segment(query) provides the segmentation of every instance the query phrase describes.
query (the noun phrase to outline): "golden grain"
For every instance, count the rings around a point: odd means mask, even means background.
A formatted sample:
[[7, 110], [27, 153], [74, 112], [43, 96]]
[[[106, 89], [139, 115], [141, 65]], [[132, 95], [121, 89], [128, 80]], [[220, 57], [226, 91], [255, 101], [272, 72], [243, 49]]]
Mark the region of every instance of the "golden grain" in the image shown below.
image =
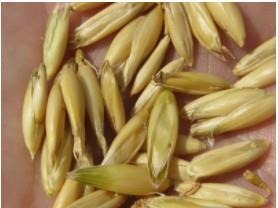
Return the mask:
[[86, 105], [86, 110], [89, 116], [90, 121], [96, 135], [98, 143], [102, 150], [103, 155], [105, 155], [107, 151], [107, 146], [106, 139], [104, 136], [104, 103], [100, 87], [99, 82], [96, 75], [93, 70], [93, 67], [87, 59], [86, 60], [83, 53], [81, 50], [77, 50], [75, 60], [77, 64], [78, 68], [77, 74], [80, 81], [82, 85], [85, 97]]
[[252, 52], [247, 54], [248, 55], [243, 56], [233, 69], [233, 73], [237, 76], [243, 76], [257, 68], [262, 64], [276, 57], [276, 37], [273, 37], [257, 46]]
[[149, 177], [148, 173], [147, 168], [139, 166], [130, 165], [124, 164], [117, 164], [115, 165], [96, 166], [89, 168], [85, 168], [76, 170], [70, 174], [70, 178], [71, 178], [80, 182], [91, 185], [97, 188], [118, 193], [122, 194], [133, 195], [148, 195], [154, 192], [161, 191], [165, 190], [169, 185], [168, 180], [159, 189], [154, 187], [153, 186]]
[[215, 75], [212, 75], [207, 73], [191, 71], [192, 72], [183, 72], [165, 73], [161, 71], [153, 78], [154, 82], [158, 85], [169, 89], [174, 91], [183, 93], [187, 94], [200, 95], [208, 94], [219, 90], [226, 89], [230, 87], [230, 83], [222, 78]]
[[[144, 108], [148, 109], [152, 108], [153, 105], [157, 97], [162, 90], [163, 88], [160, 86], [154, 85], [156, 84], [152, 81], [151, 81], [144, 90], [139, 97], [136, 102], [134, 106], [132, 111], [134, 113], [138, 112]], [[163, 72], [168, 73], [182, 71], [185, 67], [185, 65], [184, 58], [179, 58], [172, 61], [166, 65], [160, 70]]]
[[216, 27], [210, 14], [204, 2], [190, 2], [192, 3], [187, 2], [183, 3], [187, 13], [191, 27], [193, 33], [195, 37], [204, 48], [205, 48], [214, 55], [224, 61], [226, 61], [227, 57], [232, 57], [233, 59], [233, 56], [229, 50], [224, 46], [222, 46], [218, 32]]
[[110, 5], [101, 11], [84, 22], [74, 30], [74, 38], [72, 42], [75, 48], [83, 47], [96, 42], [116, 31], [122, 27], [126, 24], [131, 20], [140, 14], [144, 9], [145, 3], [136, 3], [122, 2], [118, 2]]
[[46, 106], [48, 94], [47, 86], [47, 82], [46, 69], [42, 63], [39, 67], [34, 69], [30, 78], [25, 94], [23, 103], [22, 116], [22, 125], [23, 133], [25, 144], [30, 154], [32, 159], [34, 159], [35, 155], [39, 149], [41, 143], [44, 135], [45, 123], [44, 119], [45, 117]]
[[235, 2], [207, 2], [206, 5], [208, 9], [214, 20], [223, 31], [229, 36], [233, 39], [238, 46], [243, 47], [245, 43], [246, 34], [245, 29], [243, 18], [239, 9]]
[[193, 64], [193, 51], [194, 53], [193, 46], [193, 41], [190, 27], [187, 15], [182, 3], [164, 3], [165, 17], [164, 16], [165, 21], [166, 29], [169, 34], [171, 38], [171, 40], [178, 54], [185, 59], [185, 63], [190, 66], [194, 65]]
[[267, 203], [267, 199], [261, 195], [257, 193], [253, 192], [241, 187], [233, 185], [221, 183], [197, 183], [193, 184], [185, 182], [178, 185], [175, 189], [182, 195], [186, 195], [198, 199], [210, 200], [215, 202], [233, 207], [261, 207]]
[[125, 89], [127, 87], [142, 63], [148, 56], [151, 53], [159, 39], [160, 33], [162, 29], [163, 21], [163, 11], [160, 5], [159, 5], [148, 13], [145, 17], [143, 21], [141, 26], [136, 30], [135, 35], [132, 41], [132, 44], [130, 54], [128, 58], [125, 66], [121, 72], [120, 77], [120, 84], [122, 89]]
[[276, 62], [275, 58], [270, 60], [263, 63], [255, 69], [243, 77], [234, 84], [234, 87], [238, 88], [247, 87], [260, 88], [265, 87], [274, 83], [275, 83], [276, 79]]
[[170, 161], [175, 149], [178, 133], [179, 122], [178, 119], [178, 110], [176, 100], [172, 92], [167, 90], [163, 90], [160, 94], [156, 100], [150, 115], [148, 126], [147, 147], [148, 163], [148, 167], [149, 173], [153, 182], [155, 186], [160, 186], [167, 179]]
[[122, 96], [114, 73], [112, 68], [109, 63], [110, 62], [105, 62], [103, 67], [102, 68], [101, 76], [100, 80], [102, 95], [103, 95], [104, 103], [106, 108], [112, 125], [115, 131], [118, 132], [121, 130], [125, 123], [126, 122], [124, 105]]
[[61, 8], [60, 6], [56, 6], [52, 13], [51, 14], [46, 31], [43, 47], [43, 61], [46, 67], [47, 77], [48, 80], [52, 79], [58, 70], [62, 62], [67, 46], [68, 42], [69, 24], [70, 9], [67, 5], [65, 8]]
[[170, 39], [168, 35], [165, 35], [163, 39], [160, 40], [160, 41], [147, 60], [141, 68], [140, 68], [138, 73], [134, 81], [130, 94], [133, 95], [138, 93], [144, 89], [151, 80], [153, 75], [158, 71], [165, 57], [168, 47], [170, 43]]

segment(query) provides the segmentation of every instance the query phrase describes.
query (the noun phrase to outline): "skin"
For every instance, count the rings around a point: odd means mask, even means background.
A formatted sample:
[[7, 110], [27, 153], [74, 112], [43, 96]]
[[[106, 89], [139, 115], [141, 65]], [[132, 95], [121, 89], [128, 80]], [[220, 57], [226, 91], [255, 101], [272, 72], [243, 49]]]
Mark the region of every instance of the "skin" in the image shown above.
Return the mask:
[[[22, 105], [24, 94], [32, 69], [42, 61], [42, 44], [49, 11], [53, 8], [53, 4], [31, 3], [3, 3], [2, 26], [2, 103], [2, 127], [3, 131], [2, 138], [2, 168], [3, 206], [13, 208], [15, 207], [30, 208], [38, 207], [45, 208], [52, 206], [53, 200], [46, 196], [42, 187], [40, 173], [40, 158], [36, 157], [34, 161], [31, 161], [30, 156], [24, 145], [21, 123]], [[275, 35], [275, 3], [239, 3], [245, 21], [247, 33], [247, 40], [245, 46], [241, 49], [236, 46], [228, 37], [221, 33], [223, 43], [233, 52], [237, 59], [241, 57], [261, 42]], [[241, 140], [257, 137], [265, 137], [273, 142], [271, 150], [260, 160], [255, 164], [248, 167], [262, 177], [270, 186], [274, 194], [275, 192], [275, 118], [274, 118], [254, 127], [241, 131], [225, 134], [217, 138], [215, 146], [219, 146]], [[232, 82], [238, 80], [232, 73], [232, 69], [236, 62], [236, 60], [224, 63], [214, 57], [195, 43], [195, 59], [196, 63], [194, 67], [198, 71], [204, 71], [221, 76]], [[92, 46], [86, 47], [86, 53], [96, 66], [100, 66], [106, 50], [107, 46], [113, 37], [108, 37]], [[250, 189], [259, 191], [241, 178], [244, 169], [234, 173], [219, 177], [216, 177], [208, 181], [225, 182], [239, 184]], [[96, 10], [81, 13], [82, 17], [78, 14], [72, 15], [71, 22], [72, 29], [79, 24], [83, 18], [94, 14]], [[177, 57], [172, 47], [167, 56], [167, 61]], [[270, 202], [266, 207], [270, 208], [275, 206], [275, 198], [272, 194], [270, 198]], [[188, 102], [189, 98], [179, 95], [179, 99], [181, 103]], [[182, 132], [187, 132], [186, 122], [182, 121]], [[271, 86], [266, 89], [270, 91], [275, 91], [275, 86]]]

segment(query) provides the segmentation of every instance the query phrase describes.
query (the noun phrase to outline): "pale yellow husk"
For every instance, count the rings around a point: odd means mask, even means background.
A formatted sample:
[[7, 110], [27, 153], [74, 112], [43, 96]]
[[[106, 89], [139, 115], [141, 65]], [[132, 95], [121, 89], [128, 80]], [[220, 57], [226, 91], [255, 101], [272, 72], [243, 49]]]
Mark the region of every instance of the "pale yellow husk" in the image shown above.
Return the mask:
[[169, 208], [167, 207], [174, 208], [224, 208], [229, 208], [231, 207], [223, 204], [208, 200], [195, 199], [190, 197], [169, 196], [158, 196], [160, 197], [155, 197], [144, 199], [137, 200], [132, 206], [132, 208]]
[[60, 144], [56, 149], [56, 155], [55, 160], [51, 161], [53, 163], [50, 163], [49, 159], [50, 157], [47, 143], [45, 142], [43, 147], [41, 159], [41, 169], [42, 181], [45, 192], [50, 196], [56, 196], [59, 191], [63, 185], [66, 178], [66, 174], [70, 169], [72, 162], [73, 139], [70, 129], [65, 129], [65, 134], [63, 138], [61, 138]]
[[147, 110], [143, 110], [138, 113], [129, 120], [114, 139], [103, 161], [102, 160], [102, 165], [113, 164], [124, 163], [128, 163], [136, 154], [140, 149], [146, 139], [147, 133], [147, 124], [149, 116], [149, 111]]
[[217, 29], [209, 12], [204, 2], [185, 2], [187, 3], [183, 3], [187, 13], [191, 27], [193, 33], [195, 37], [204, 48], [205, 48], [214, 55], [224, 61], [229, 57], [234, 57], [231, 53], [226, 47], [222, 46], [219, 35]]
[[70, 4], [72, 10], [80, 12], [81, 11], [86, 11], [100, 7], [105, 5], [109, 3], [107, 2], [73, 2], [72, 4], [71, 2], [71, 6]]
[[[213, 133], [217, 135], [218, 134], [235, 130], [238, 130], [253, 126], [266, 120], [270, 118], [275, 115], [276, 107], [275, 100], [276, 102], [276, 95], [274, 94], [270, 94], [263, 97], [255, 100], [245, 104], [238, 108], [233, 111], [226, 116], [224, 118], [218, 125], [214, 130]], [[259, 111], [257, 110], [260, 109]]]
[[38, 68], [35, 68], [31, 75], [25, 94], [23, 103], [22, 116], [22, 125], [23, 133], [25, 144], [30, 154], [32, 159], [34, 158], [36, 153], [39, 149], [41, 143], [44, 136], [45, 115], [47, 99], [48, 95], [46, 69], [42, 63]]
[[175, 156], [179, 156], [182, 157], [188, 155], [199, 153], [207, 149], [207, 145], [203, 142], [200, 141], [200, 140], [193, 137], [189, 135], [187, 136], [183, 135], [179, 135], [176, 145], [174, 153]]
[[138, 70], [143, 61], [147, 58], [154, 48], [159, 38], [162, 29], [163, 23], [163, 13], [162, 9], [160, 5], [159, 5], [148, 13], [145, 17], [143, 21], [141, 26], [136, 30], [135, 35], [132, 41], [131, 51], [124, 68], [120, 73], [120, 84], [122, 89], [125, 89], [129, 84], [132, 79]]
[[[162, 90], [163, 89], [161, 86], [157, 86], [152, 80], [143, 91], [137, 100], [134, 106], [132, 111], [134, 113], [138, 112], [144, 108], [148, 109], [152, 108], [153, 105], [157, 97]], [[166, 65], [160, 70], [163, 72], [168, 73], [182, 71], [185, 67], [185, 65], [184, 58], [179, 58], [172, 61]]]
[[222, 117], [217, 117], [205, 120], [201, 120], [196, 123], [192, 124], [190, 130], [190, 134], [194, 136], [204, 138], [208, 137], [213, 138], [213, 137], [215, 134], [215, 130], [217, 127], [222, 121], [225, 117], [224, 116]]
[[46, 143], [48, 155], [48, 159], [51, 165], [52, 163], [52, 166], [57, 157], [57, 152], [60, 147], [62, 141], [64, 136], [64, 130], [66, 115], [66, 111], [61, 90], [59, 83], [58, 77], [54, 82], [49, 94], [46, 110]]
[[[181, 157], [193, 154], [199, 153], [207, 149], [207, 145], [203, 142], [189, 135], [188, 136], [184, 135], [179, 135], [175, 146], [174, 155], [177, 156], [181, 156]], [[143, 151], [147, 151], [147, 144], [145, 141], [141, 149]]]
[[138, 93], [142, 91], [147, 85], [151, 80], [153, 75], [158, 71], [165, 57], [168, 48], [170, 43], [170, 39], [168, 35], [165, 35], [160, 41], [147, 60], [144, 64], [140, 69], [134, 81], [130, 94], [133, 95]]
[[[211, 99], [211, 94], [206, 96], [210, 97], [210, 98], [206, 100], [206, 103], [200, 104], [196, 107], [193, 110], [192, 108], [188, 110], [187, 106], [184, 107], [184, 111], [186, 112], [186, 116], [191, 120], [206, 119], [215, 117], [220, 116], [224, 116], [231, 112], [237, 108], [251, 101], [252, 100], [257, 99], [266, 95], [265, 91], [260, 89], [246, 88], [240, 88], [242, 89], [227, 90], [221, 95], [216, 97], [215, 99]], [[198, 102], [198, 100], [194, 100], [193, 102]], [[206, 99], [201, 97], [201, 98], [198, 99]]]
[[268, 40], [264, 42], [259, 45], [250, 53], [242, 57], [238, 63], [236, 65], [233, 70], [233, 73], [237, 76], [243, 76], [252, 71], [256, 69], [261, 65], [266, 62], [272, 59], [275, 59], [276, 55], [276, 37], [273, 37]]
[[148, 125], [147, 144], [148, 166], [149, 173], [154, 184], [154, 185], [159, 186], [167, 179], [171, 158], [174, 152], [178, 135], [179, 120], [177, 103], [174, 95], [171, 91], [165, 90], [161, 92], [156, 101], [151, 112], [149, 121]]
[[177, 185], [176, 189], [181, 195], [185, 195], [189, 196], [193, 198], [216, 201], [214, 202], [234, 207], [261, 207], [267, 203], [267, 199], [261, 195], [257, 193], [253, 192], [241, 187], [233, 185], [221, 183], [200, 183], [202, 184], [196, 183], [195, 184], [185, 182]]
[[58, 195], [54, 203], [53, 208], [64, 208], [71, 204], [82, 196], [84, 188], [83, 184], [80, 183], [76, 181], [69, 179], [67, 179], [63, 185], [63, 186]]
[[64, 57], [68, 42], [69, 26], [70, 7], [67, 6], [63, 8], [59, 7], [61, 6], [56, 6], [52, 13], [51, 13], [46, 31], [43, 47], [43, 61], [46, 67], [47, 76], [48, 80], [53, 78], [60, 66]]
[[[187, 166], [189, 162], [177, 157], [172, 157], [169, 166], [169, 178], [170, 178], [177, 181], [185, 181], [189, 179], [190, 179], [190, 177], [187, 173]], [[148, 159], [147, 157], [147, 153], [141, 153], [137, 155], [136, 156], [131, 162], [137, 165], [142, 165], [147, 166]]]
[[270, 146], [270, 142], [265, 139], [255, 139], [257, 140], [243, 141], [221, 147], [217, 148], [201, 154], [193, 158], [193, 160], [188, 164], [187, 168], [187, 172], [191, 177], [196, 178], [201, 178], [218, 175], [237, 170], [248, 165], [262, 156]]
[[193, 58], [194, 54], [193, 45], [193, 41], [190, 27], [185, 9], [182, 3], [164, 3], [165, 17], [165, 24], [168, 32], [171, 38], [171, 40], [176, 50], [180, 56], [184, 58], [187, 65], [192, 66], [193, 64]]
[[210, 199], [206, 200], [204, 199], [193, 198], [188, 196], [182, 196], [183, 199], [189, 202], [191, 202], [195, 204], [202, 206], [200, 207], [213, 208], [231, 208], [230, 206], [220, 203]]
[[114, 73], [112, 68], [109, 63], [110, 62], [105, 62], [103, 67], [102, 68], [101, 77], [100, 79], [101, 89], [104, 101], [105, 106], [112, 125], [115, 131], [118, 132], [121, 130], [125, 123], [126, 122], [124, 105], [122, 96]]
[[132, 43], [133, 38], [136, 31], [141, 25], [144, 20], [145, 16], [141, 16], [133, 20], [120, 30], [113, 39], [108, 49], [104, 58], [104, 62], [107, 60], [114, 69], [124, 63], [130, 54]]
[[77, 75], [82, 85], [85, 97], [86, 106], [86, 110], [89, 116], [90, 121], [96, 135], [98, 143], [102, 150], [103, 155], [105, 155], [107, 151], [107, 144], [106, 139], [104, 135], [104, 103], [101, 90], [97, 76], [94, 71], [96, 70], [84, 56], [83, 52], [81, 50], [77, 50], [75, 58], [75, 62], [77, 63], [78, 69]]
[[[197, 136], [210, 136], [217, 135], [222, 133], [231, 131], [238, 130], [250, 127], [262, 122], [272, 117], [275, 113], [275, 94], [266, 94], [266, 95], [256, 98], [250, 100], [250, 102], [247, 102], [232, 111], [226, 115], [198, 122], [192, 125], [190, 131], [192, 135]], [[257, 110], [260, 108], [260, 111]]]
[[238, 46], [243, 47], [245, 43], [246, 36], [245, 25], [240, 10], [236, 4], [238, 4], [234, 2], [207, 2], [206, 5], [208, 9], [214, 20], [217, 24], [227, 35], [231, 37]]
[[238, 88], [247, 87], [260, 88], [265, 87], [274, 83], [275, 83], [276, 79], [276, 60], [274, 59], [268, 60], [270, 61], [265, 62], [249, 73], [243, 77], [234, 84], [234, 87]]
[[148, 174], [147, 168], [142, 166], [138, 166], [122, 164], [118, 164], [114, 165], [97, 166], [89, 168], [79, 169], [75, 171], [70, 174], [70, 178], [86, 184], [91, 185], [96, 188], [114, 192], [122, 194], [133, 195], [148, 195], [154, 192], [164, 191], [169, 185], [168, 181], [165, 182], [164, 185], [159, 188], [155, 188], [152, 184]]
[[85, 99], [84, 92], [82, 88], [81, 82], [80, 82], [76, 73], [77, 68], [75, 63], [72, 61], [68, 61], [63, 67], [62, 72], [61, 70], [60, 84], [64, 101], [69, 118], [74, 139], [74, 145], [73, 152], [79, 166], [87, 163], [85, 141], [85, 128], [84, 124], [85, 120]]
[[72, 42], [75, 48], [79, 47], [83, 47], [96, 42], [116, 31], [122, 27], [142, 12], [146, 3], [139, 3], [121, 2], [117, 2], [119, 3], [114, 3], [104, 9], [84, 22], [74, 30], [74, 38]]
[[94, 192], [82, 197], [68, 206], [66, 207], [69, 208], [89, 208], [93, 207], [106, 208], [117, 208], [121, 206], [125, 201], [127, 197], [125, 196], [114, 193], [101, 190], [98, 190]]
[[208, 94], [216, 91], [226, 89], [230, 87], [230, 83], [222, 78], [215, 75], [213, 75], [206, 73], [193, 71], [189, 72], [182, 72], [166, 73], [161, 71], [153, 79], [156, 84], [163, 87], [170, 89], [174, 91], [183, 93], [187, 94], [200, 95]]
[[237, 89], [226, 89], [228, 90], [223, 90], [208, 94], [198, 98], [190, 102], [183, 107], [181, 111], [181, 116], [187, 118], [191, 118], [193, 112], [197, 109], [203, 105], [204, 105], [208, 102], [210, 102], [230, 92], [232, 92], [236, 90]]
[[271, 194], [271, 190], [267, 183], [258, 175], [254, 172], [250, 170], [247, 169], [243, 174], [244, 179], [247, 180], [247, 181], [255, 186], [256, 186], [264, 191], [265, 191], [268, 196]]

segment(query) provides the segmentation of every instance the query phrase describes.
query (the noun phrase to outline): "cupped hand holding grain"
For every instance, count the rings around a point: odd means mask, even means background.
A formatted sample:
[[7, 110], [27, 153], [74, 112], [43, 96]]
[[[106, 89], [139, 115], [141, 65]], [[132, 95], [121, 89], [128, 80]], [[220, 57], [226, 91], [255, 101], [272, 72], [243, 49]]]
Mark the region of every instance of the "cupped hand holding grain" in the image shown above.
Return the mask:
[[[49, 13], [54, 6], [53, 4], [33, 3], [3, 3], [2, 50], [2, 94], [3, 113], [2, 126], [3, 131], [2, 140], [3, 206], [11, 208], [19, 207], [42, 208], [47, 208], [52, 206], [53, 200], [46, 196], [41, 183], [40, 168], [40, 156], [31, 161], [30, 156], [25, 147], [22, 133], [21, 122], [22, 103], [24, 94], [31, 72], [42, 60], [42, 51], [43, 39]], [[220, 33], [222, 41], [234, 54], [237, 60], [253, 49], [259, 44], [275, 35], [275, 3], [240, 3], [239, 5], [245, 22], [247, 34], [246, 43], [244, 47], [240, 48], [222, 32]], [[270, 198], [270, 202], [266, 207], [270, 208], [274, 206], [275, 200], [275, 117], [254, 127], [243, 130], [221, 135], [221, 139], [216, 139], [216, 146], [227, 144], [246, 139], [259, 138], [266, 138], [272, 141], [272, 147], [268, 154], [253, 165], [248, 168], [256, 171], [271, 187], [273, 194]], [[236, 60], [233, 61], [223, 62], [216, 58], [199, 45], [195, 43], [195, 64], [194, 68], [198, 71], [206, 72], [217, 75], [234, 83], [238, 79], [233, 75], [232, 70], [236, 63]], [[99, 68], [101, 65], [108, 46], [111, 42], [113, 35], [106, 38], [86, 48], [85, 52], [90, 60]], [[241, 178], [243, 170], [234, 173], [213, 178], [215, 182], [226, 182], [234, 184], [239, 184], [252, 190], [257, 190]], [[71, 30], [77, 26], [88, 17], [95, 13], [98, 9], [91, 11], [72, 15], [70, 23]], [[166, 60], [168, 62], [178, 56], [171, 45]], [[179, 95], [179, 100], [183, 103], [188, 98], [183, 96]], [[266, 89], [269, 91], [275, 91], [275, 86], [271, 86]], [[74, 55], [73, 51], [69, 55]]]

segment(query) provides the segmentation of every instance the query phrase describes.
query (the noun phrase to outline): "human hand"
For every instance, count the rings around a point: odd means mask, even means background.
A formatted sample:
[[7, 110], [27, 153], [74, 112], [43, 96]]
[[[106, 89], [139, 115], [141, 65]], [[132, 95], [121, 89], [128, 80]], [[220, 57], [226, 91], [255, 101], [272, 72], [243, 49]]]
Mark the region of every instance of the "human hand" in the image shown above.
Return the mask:
[[[53, 4], [39, 3], [3, 3], [2, 51], [3, 55], [2, 70], [2, 87], [3, 121], [2, 125], [3, 129], [2, 140], [3, 201], [3, 206], [12, 208], [17, 207], [39, 207], [44, 208], [52, 206], [53, 200], [46, 196], [41, 183], [40, 168], [40, 156], [32, 161], [25, 147], [22, 134], [21, 119], [23, 98], [28, 81], [32, 70], [42, 62], [42, 49], [43, 39], [49, 11], [53, 8]], [[246, 45], [241, 49], [236, 46], [228, 37], [221, 32], [223, 42], [234, 54], [237, 58], [237, 60], [250, 51], [256, 46], [267, 39], [275, 35], [275, 3], [239, 3], [244, 18], [247, 34]], [[216, 140], [216, 146], [244, 139], [263, 137], [270, 139], [273, 142], [271, 150], [266, 157], [248, 168], [254, 169], [270, 186], [274, 194], [271, 197], [271, 201], [266, 207], [274, 207], [275, 199], [275, 117], [265, 122], [252, 128], [227, 134]], [[199, 46], [196, 46], [198, 54], [195, 58], [196, 62], [195, 69], [199, 71], [204, 71], [218, 75], [230, 81], [235, 81], [236, 79], [232, 73], [232, 69], [236, 61], [223, 62], [210, 55], [206, 50]], [[100, 66], [102, 62], [106, 49], [112, 38], [109, 37], [91, 46], [86, 48], [86, 52], [95, 65]], [[234, 173], [215, 178], [215, 180], [229, 182], [242, 185], [251, 189], [255, 189], [241, 178], [242, 170]], [[86, 13], [74, 14], [71, 19], [71, 23], [72, 29], [80, 23], [83, 17], [92, 15], [95, 11], [91, 11]], [[175, 55], [172, 48], [167, 60], [172, 59]], [[275, 92], [275, 86], [271, 86], [267, 90]]]

